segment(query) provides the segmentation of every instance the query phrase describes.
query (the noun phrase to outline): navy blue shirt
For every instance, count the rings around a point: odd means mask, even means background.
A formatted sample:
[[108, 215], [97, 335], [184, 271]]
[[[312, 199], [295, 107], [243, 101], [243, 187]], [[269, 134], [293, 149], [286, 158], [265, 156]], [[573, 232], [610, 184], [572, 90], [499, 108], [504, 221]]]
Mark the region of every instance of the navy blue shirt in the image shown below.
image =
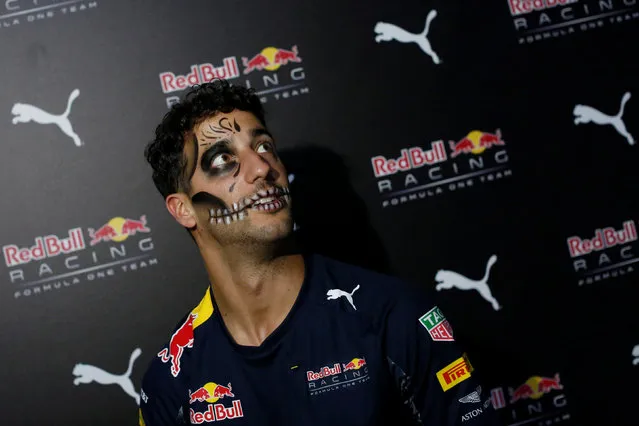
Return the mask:
[[328, 425], [332, 426], [379, 425], [458, 425], [481, 426], [498, 424], [489, 393], [481, 387], [469, 359], [454, 340], [454, 330], [426, 293], [398, 279], [318, 255], [306, 255], [305, 260], [305, 277], [298, 298], [282, 324], [258, 347], [240, 346], [232, 339], [223, 322], [209, 288], [200, 303], [178, 324], [169, 341], [153, 360], [143, 378], [139, 418], [141, 426], [160, 426], [213, 423], [223, 421], [231, 426], [254, 425]]

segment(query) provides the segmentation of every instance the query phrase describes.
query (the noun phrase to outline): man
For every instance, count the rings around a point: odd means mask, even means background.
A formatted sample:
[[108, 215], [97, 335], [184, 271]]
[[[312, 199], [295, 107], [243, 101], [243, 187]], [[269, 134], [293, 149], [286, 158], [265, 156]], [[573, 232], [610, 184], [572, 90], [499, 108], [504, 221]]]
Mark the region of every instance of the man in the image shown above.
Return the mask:
[[[200, 303], [179, 322], [168, 342], [153, 359], [141, 386], [140, 425], [161, 426], [232, 421], [231, 425], [389, 425], [412, 424], [439, 425], [495, 425], [495, 416], [487, 392], [481, 388], [469, 362], [453, 339], [453, 330], [429, 297], [398, 279], [296, 249], [292, 230], [291, 199], [286, 170], [277, 154], [276, 143], [266, 126], [262, 106], [254, 91], [218, 80], [196, 87], [165, 116], [145, 154], [153, 169], [153, 180], [165, 200], [166, 208], [179, 224], [188, 229], [203, 258], [210, 282]], [[318, 208], [326, 208], [331, 200], [317, 200]]]

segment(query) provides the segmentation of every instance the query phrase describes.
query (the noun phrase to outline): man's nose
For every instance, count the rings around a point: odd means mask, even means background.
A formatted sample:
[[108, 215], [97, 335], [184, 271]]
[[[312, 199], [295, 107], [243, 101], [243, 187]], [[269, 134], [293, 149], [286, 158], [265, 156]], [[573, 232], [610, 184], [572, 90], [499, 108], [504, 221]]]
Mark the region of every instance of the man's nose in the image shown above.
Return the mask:
[[272, 172], [272, 167], [268, 160], [254, 151], [252, 150], [248, 150], [242, 155], [241, 162], [241, 168], [244, 169], [245, 178], [248, 183], [253, 183], [259, 179], [264, 179]]

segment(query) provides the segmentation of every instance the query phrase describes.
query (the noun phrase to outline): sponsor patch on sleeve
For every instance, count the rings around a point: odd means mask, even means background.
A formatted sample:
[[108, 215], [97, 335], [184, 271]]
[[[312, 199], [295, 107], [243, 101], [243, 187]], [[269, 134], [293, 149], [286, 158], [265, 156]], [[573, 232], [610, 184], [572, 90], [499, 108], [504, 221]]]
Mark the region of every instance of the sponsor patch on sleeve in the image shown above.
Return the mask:
[[446, 391], [467, 379], [471, 377], [472, 367], [468, 361], [466, 355], [464, 355], [451, 363], [436, 373], [439, 382], [445, 392]]
[[438, 307], [435, 307], [430, 310], [419, 318], [420, 323], [428, 332], [431, 337], [434, 341], [454, 341], [452, 328]]

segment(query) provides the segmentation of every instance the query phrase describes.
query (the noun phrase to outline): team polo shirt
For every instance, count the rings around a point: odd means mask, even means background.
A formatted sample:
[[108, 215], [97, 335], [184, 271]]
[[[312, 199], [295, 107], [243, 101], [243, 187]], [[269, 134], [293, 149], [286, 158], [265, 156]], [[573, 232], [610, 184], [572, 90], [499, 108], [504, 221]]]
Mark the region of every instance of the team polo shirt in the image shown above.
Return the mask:
[[257, 347], [237, 345], [226, 328], [209, 287], [200, 303], [180, 321], [169, 341], [153, 359], [143, 378], [139, 416], [140, 426], [161, 426], [222, 423], [229, 426], [256, 425], [336, 426], [455, 425], [483, 426], [499, 424], [488, 393], [479, 384], [471, 363], [454, 338], [454, 330], [428, 294], [401, 280], [315, 254], [305, 255], [305, 278], [293, 307], [283, 322]]

